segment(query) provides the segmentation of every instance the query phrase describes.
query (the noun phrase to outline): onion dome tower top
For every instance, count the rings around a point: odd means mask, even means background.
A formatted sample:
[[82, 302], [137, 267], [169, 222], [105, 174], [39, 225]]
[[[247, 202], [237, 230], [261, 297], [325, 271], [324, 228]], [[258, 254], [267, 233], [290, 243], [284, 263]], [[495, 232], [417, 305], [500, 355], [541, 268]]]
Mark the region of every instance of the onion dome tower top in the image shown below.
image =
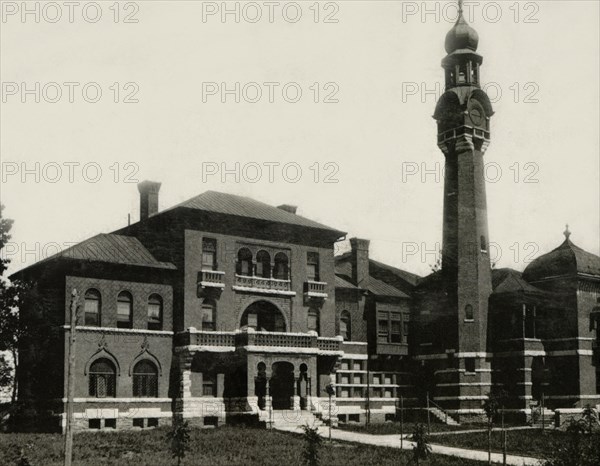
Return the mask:
[[447, 33], [445, 41], [445, 48], [447, 53], [450, 54], [458, 50], [467, 49], [474, 52], [477, 50], [479, 39], [479, 35], [467, 22], [464, 18], [462, 4], [463, 6], [463, 0], [459, 0], [459, 10], [458, 12], [459, 16], [457, 21], [453, 28]]

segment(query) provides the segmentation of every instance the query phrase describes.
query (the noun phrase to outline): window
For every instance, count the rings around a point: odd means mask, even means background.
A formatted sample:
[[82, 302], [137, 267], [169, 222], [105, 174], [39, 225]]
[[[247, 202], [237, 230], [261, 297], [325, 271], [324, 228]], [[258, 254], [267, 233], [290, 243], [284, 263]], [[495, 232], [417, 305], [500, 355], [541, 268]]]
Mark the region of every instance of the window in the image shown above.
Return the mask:
[[100, 318], [101, 300], [101, 296], [99, 291], [95, 289], [88, 289], [85, 294], [84, 311], [84, 325], [89, 326], [100, 326], [101, 322]]
[[157, 294], [152, 294], [148, 300], [148, 330], [162, 330], [163, 303], [162, 298]]
[[134, 418], [133, 421], [133, 427], [138, 427], [143, 428], [144, 426], [144, 418]]
[[466, 373], [474, 374], [476, 372], [475, 369], [475, 358], [466, 358], [465, 361], [465, 369]]
[[202, 270], [217, 270], [216, 253], [216, 240], [209, 238], [202, 238]]
[[246, 248], [243, 248], [238, 251], [238, 255], [237, 272], [240, 275], [249, 276], [253, 276], [252, 263], [252, 254], [250, 250]]
[[405, 317], [403, 320], [403, 336], [406, 341], [408, 341], [409, 327], [409, 323], [408, 318]]
[[402, 343], [402, 321], [401, 314], [396, 312], [378, 311], [378, 342], [383, 343]]
[[108, 429], [108, 428], [112, 429], [116, 429], [116, 419], [114, 418], [109, 418], [104, 420], [104, 427]]
[[351, 317], [349, 311], [342, 311], [340, 319], [340, 334], [345, 341], [351, 341]]
[[316, 252], [307, 252], [307, 279], [310, 281], [319, 281], [319, 254]]
[[116, 370], [114, 364], [109, 360], [104, 357], [93, 362], [89, 371], [89, 396], [98, 398], [115, 397], [116, 395]]
[[93, 418], [95, 419], [89, 419], [88, 422], [88, 427], [91, 429], [100, 429], [101, 427], [101, 420], [97, 418]]
[[216, 318], [216, 305], [213, 300], [205, 299], [202, 305], [202, 330], [209, 331], [215, 331], [216, 329], [215, 316]]
[[202, 382], [202, 390], [203, 396], [208, 397], [216, 397], [216, 384], [214, 375], [207, 373], [203, 373]]
[[482, 252], [486, 253], [488, 250], [488, 246], [487, 242], [486, 237], [482, 235], [480, 238], [480, 246], [481, 252]]
[[119, 294], [117, 300], [117, 328], [132, 328], [132, 308], [133, 300], [131, 294], [128, 292], [124, 291]]
[[256, 272], [256, 276], [266, 278], [271, 278], [270, 272], [271, 274], [270, 265], [270, 258], [269, 254], [265, 251], [259, 251], [257, 255]]
[[535, 321], [536, 317], [536, 310], [535, 306], [528, 305], [523, 303], [524, 334], [524, 338], [536, 338], [536, 325]]
[[308, 329], [309, 331], [313, 331], [319, 333], [319, 314], [317, 310], [311, 308], [308, 312]]
[[281, 280], [288, 280], [288, 256], [284, 253], [280, 252], [275, 255], [274, 264], [274, 269], [273, 274], [274, 278]]
[[133, 397], [158, 397], [158, 370], [155, 364], [148, 360], [142, 360], [135, 365], [133, 371]]
[[474, 320], [474, 314], [472, 305], [468, 304], [465, 307], [465, 320], [469, 320], [470, 321]]

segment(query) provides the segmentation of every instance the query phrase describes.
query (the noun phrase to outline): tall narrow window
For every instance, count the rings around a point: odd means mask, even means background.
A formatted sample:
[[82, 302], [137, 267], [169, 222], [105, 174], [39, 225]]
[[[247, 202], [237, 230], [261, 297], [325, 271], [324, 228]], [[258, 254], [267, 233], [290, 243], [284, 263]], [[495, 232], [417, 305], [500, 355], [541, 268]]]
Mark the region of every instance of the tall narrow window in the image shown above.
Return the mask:
[[391, 328], [390, 339], [390, 343], [402, 343], [401, 320], [401, 313], [390, 313]]
[[208, 373], [206, 372], [202, 374], [202, 392], [204, 397], [216, 397], [216, 382], [214, 373]]
[[319, 281], [319, 254], [316, 252], [307, 252], [307, 279], [310, 281]]
[[216, 305], [213, 300], [205, 299], [202, 305], [202, 330], [209, 331], [216, 331], [216, 325], [215, 321], [216, 315]]
[[135, 365], [133, 371], [133, 397], [158, 397], [158, 370], [155, 364], [147, 360], [142, 360]]
[[117, 328], [132, 328], [132, 316], [133, 300], [131, 294], [128, 292], [124, 291], [119, 294], [117, 300]]
[[275, 255], [274, 262], [274, 269], [273, 274], [274, 278], [281, 280], [288, 280], [288, 256], [284, 253], [280, 252]]
[[536, 315], [536, 310], [535, 306], [528, 305], [523, 303], [524, 332], [524, 338], [536, 338], [536, 321], [535, 323]]
[[308, 312], [308, 330], [316, 332], [318, 334], [320, 330], [319, 327], [319, 312], [315, 309], [311, 308]]
[[99, 398], [112, 397], [116, 397], [116, 370], [114, 364], [109, 360], [104, 357], [93, 362], [90, 367], [89, 374], [89, 396]]
[[351, 317], [349, 311], [342, 311], [340, 319], [340, 334], [345, 341], [351, 341], [352, 334], [351, 331]]
[[385, 312], [378, 312], [378, 342], [383, 343], [387, 343], [389, 334], [389, 327], [388, 314]]
[[404, 317], [403, 320], [402, 324], [403, 326], [403, 337], [405, 342], [409, 341], [408, 340], [409, 330], [409, 321], [407, 317]]
[[85, 294], [84, 313], [84, 325], [89, 326], [100, 326], [101, 324], [100, 309], [101, 311], [101, 296], [99, 291], [95, 289], [88, 289]]
[[240, 275], [249, 276], [253, 276], [252, 263], [252, 254], [250, 250], [246, 248], [241, 248], [238, 252], [237, 273]]
[[465, 307], [465, 320], [471, 321], [474, 320], [474, 314], [473, 307], [471, 304], [467, 304]]
[[270, 256], [266, 251], [262, 250], [258, 252], [256, 260], [257, 260], [256, 267], [256, 276], [266, 278], [270, 278], [271, 275]]
[[202, 270], [217, 270], [216, 251], [216, 240], [211, 238], [202, 238]]
[[163, 302], [161, 297], [157, 294], [152, 294], [148, 300], [148, 307], [147, 311], [148, 315], [148, 330], [161, 330], [163, 322], [162, 323], [163, 315]]
[[481, 235], [480, 240], [480, 244], [481, 252], [485, 252], [484, 253], [488, 251], [488, 244], [485, 236], [483, 235]]
[[468, 373], [473, 374], [476, 372], [475, 365], [475, 358], [465, 358], [464, 362], [465, 364], [465, 372]]

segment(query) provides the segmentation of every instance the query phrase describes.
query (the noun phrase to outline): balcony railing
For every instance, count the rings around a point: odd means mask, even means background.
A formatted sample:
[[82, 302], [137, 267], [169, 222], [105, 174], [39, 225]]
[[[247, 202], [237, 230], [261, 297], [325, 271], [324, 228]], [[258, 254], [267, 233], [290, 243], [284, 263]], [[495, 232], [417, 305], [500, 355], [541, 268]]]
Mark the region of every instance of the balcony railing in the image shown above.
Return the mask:
[[202, 270], [200, 273], [200, 278], [199, 285], [203, 287], [225, 288], [224, 280], [225, 272], [208, 270]]
[[310, 280], [305, 283], [305, 293], [307, 297], [312, 298], [317, 298], [326, 299], [328, 296], [326, 290], [327, 284], [326, 282], [310, 281]]
[[319, 350], [326, 351], [340, 351], [341, 349], [342, 341], [341, 337], [331, 338], [319, 337], [317, 340], [317, 346]]
[[289, 348], [291, 353], [301, 348], [313, 348], [315, 352], [324, 351], [341, 351], [341, 347], [342, 341], [340, 337], [331, 338], [319, 337], [314, 333], [297, 333], [248, 331], [226, 332], [204, 331], [198, 330], [194, 328], [189, 328], [188, 330], [177, 334], [177, 346], [184, 346], [227, 347], [266, 347]]
[[295, 292], [291, 291], [291, 281], [272, 278], [268, 278], [253, 276], [240, 275], [236, 274], [235, 279], [235, 284], [233, 288], [239, 290], [251, 291], [263, 293], [276, 294], [295, 295]]

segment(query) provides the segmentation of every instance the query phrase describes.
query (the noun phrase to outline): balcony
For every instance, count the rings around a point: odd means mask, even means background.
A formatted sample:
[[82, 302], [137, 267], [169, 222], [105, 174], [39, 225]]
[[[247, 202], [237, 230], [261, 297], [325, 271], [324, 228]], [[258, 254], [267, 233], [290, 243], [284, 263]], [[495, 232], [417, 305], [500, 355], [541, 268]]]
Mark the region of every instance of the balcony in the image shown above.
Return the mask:
[[248, 331], [225, 332], [201, 331], [194, 328], [189, 329], [176, 335], [176, 346], [195, 346], [219, 348], [228, 348], [232, 350], [237, 347], [253, 347], [254, 351], [262, 351], [268, 348], [275, 348], [277, 352], [283, 352], [296, 353], [303, 349], [309, 350], [309, 353], [326, 353], [337, 352], [341, 354], [342, 341], [340, 337], [329, 338], [319, 337], [314, 333], [299, 333]]
[[295, 296], [295, 292], [291, 290], [291, 281], [271, 278], [266, 278], [254, 276], [246, 276], [235, 274], [235, 284], [232, 288], [238, 291], [242, 291], [267, 294], [276, 294], [290, 296]]
[[224, 280], [225, 272], [208, 270], [202, 270], [199, 274], [199, 280], [198, 285], [203, 288], [218, 288], [222, 289], [225, 288]]
[[328, 295], [326, 291], [327, 283], [325, 282], [312, 281], [308, 280], [310, 281], [305, 282], [304, 292], [306, 297], [308, 298], [327, 299]]

